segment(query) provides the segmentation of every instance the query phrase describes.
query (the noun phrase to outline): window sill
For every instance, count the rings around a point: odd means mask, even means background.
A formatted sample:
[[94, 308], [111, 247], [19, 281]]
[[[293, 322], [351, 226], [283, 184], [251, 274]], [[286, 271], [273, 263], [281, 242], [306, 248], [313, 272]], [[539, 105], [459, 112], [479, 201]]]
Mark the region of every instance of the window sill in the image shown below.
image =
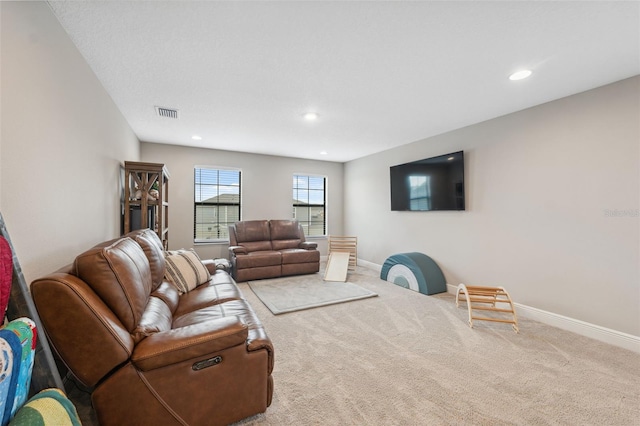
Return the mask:
[[197, 240], [193, 241], [194, 245], [229, 245], [229, 240], [217, 239], [216, 240], [212, 239], [210, 240]]

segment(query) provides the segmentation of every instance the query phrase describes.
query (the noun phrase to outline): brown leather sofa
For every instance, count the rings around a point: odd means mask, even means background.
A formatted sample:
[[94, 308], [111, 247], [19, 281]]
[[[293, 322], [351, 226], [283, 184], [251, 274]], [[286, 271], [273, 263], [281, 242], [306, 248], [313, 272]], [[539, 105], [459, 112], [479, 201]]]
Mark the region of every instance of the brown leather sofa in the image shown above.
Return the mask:
[[253, 221], [241, 221], [229, 226], [229, 234], [230, 242], [229, 251], [234, 279], [240, 282], [244, 281], [292, 275], [314, 273], [319, 271], [320, 254], [315, 243], [305, 241], [303, 229], [296, 220], [255, 220]]
[[273, 390], [272, 372], [274, 364], [273, 346], [259, 320], [231, 277], [225, 271], [216, 271], [213, 262], [204, 262], [212, 275], [211, 280], [182, 295], [164, 278], [165, 264], [161, 242], [151, 230], [141, 230], [95, 247], [78, 256], [73, 264], [31, 283], [32, 295], [45, 330], [57, 354], [77, 379], [92, 390], [91, 399], [101, 425], [223, 425], [265, 411], [271, 402]]

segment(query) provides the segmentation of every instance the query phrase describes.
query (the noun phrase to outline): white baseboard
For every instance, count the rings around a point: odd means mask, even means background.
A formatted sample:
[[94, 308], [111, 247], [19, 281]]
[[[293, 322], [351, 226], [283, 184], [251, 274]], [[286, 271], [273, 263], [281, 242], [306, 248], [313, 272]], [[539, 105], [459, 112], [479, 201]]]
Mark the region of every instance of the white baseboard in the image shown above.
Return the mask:
[[[610, 344], [639, 353], [640, 353], [640, 337], [600, 326], [543, 310], [529, 306], [514, 302], [517, 309], [516, 313], [520, 316], [530, 319], [565, 330], [569, 331]], [[447, 284], [447, 292], [455, 295], [457, 291], [457, 285]]]
[[[513, 302], [517, 309], [516, 313], [520, 316], [591, 338], [638, 353], [640, 353], [640, 336], [636, 336], [586, 322], [518, 303]], [[377, 264], [360, 259], [357, 259], [358, 265], [381, 272], [382, 265]], [[457, 293], [457, 285], [447, 284], [447, 292], [454, 295]]]
[[380, 272], [382, 268], [382, 265], [363, 260], [363, 259], [358, 258], [357, 261], [357, 265], [360, 266]]

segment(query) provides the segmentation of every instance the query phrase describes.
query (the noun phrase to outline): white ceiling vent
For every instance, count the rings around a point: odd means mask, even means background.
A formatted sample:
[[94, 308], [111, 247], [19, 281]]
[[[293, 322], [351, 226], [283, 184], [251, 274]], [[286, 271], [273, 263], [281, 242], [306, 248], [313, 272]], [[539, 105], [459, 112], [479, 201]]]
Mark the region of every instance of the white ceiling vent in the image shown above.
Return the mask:
[[156, 106], [155, 108], [158, 116], [166, 118], [177, 119], [179, 118], [178, 111], [177, 109], [173, 109], [169, 108], [161, 107]]

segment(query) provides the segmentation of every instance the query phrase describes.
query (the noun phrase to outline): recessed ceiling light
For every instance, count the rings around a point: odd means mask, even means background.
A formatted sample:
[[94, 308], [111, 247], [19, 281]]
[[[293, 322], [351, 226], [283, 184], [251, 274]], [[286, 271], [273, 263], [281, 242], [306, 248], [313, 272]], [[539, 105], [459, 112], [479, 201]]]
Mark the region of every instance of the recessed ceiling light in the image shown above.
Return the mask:
[[194, 140], [202, 140], [202, 137], [198, 135], [193, 135], [192, 138]]
[[509, 76], [509, 79], [513, 81], [520, 80], [524, 79], [528, 77], [532, 74], [532, 71], [528, 70], [521, 70], [514, 73]]
[[328, 154], [327, 151], [322, 151], [321, 150], [320, 155], [327, 155]]
[[308, 112], [303, 115], [304, 119], [308, 121], [312, 121], [317, 120], [319, 116], [318, 113], [314, 112]]

